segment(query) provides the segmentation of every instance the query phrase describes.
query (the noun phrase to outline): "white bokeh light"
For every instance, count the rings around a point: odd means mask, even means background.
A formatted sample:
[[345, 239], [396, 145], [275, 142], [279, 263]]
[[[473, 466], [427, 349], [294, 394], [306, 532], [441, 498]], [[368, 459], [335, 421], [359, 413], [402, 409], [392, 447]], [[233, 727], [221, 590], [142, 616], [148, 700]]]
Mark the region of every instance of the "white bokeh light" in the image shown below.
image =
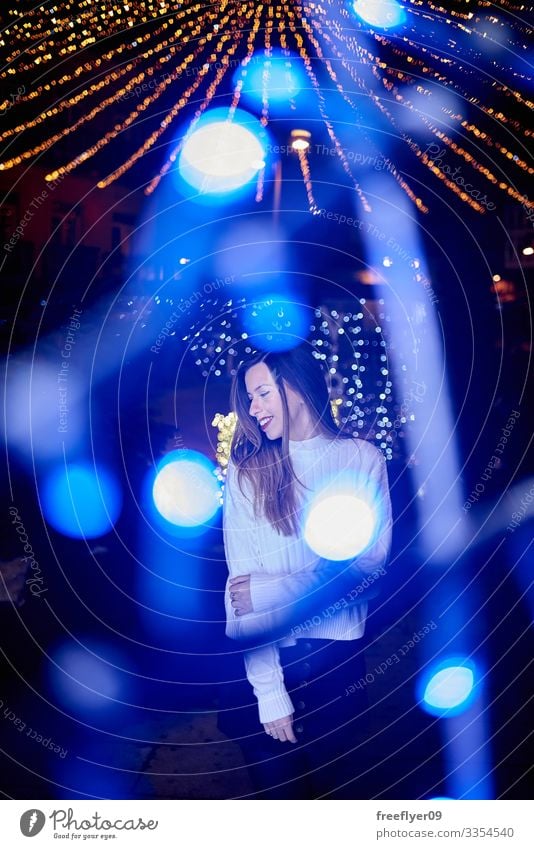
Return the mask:
[[397, 26], [403, 23], [407, 17], [403, 7], [395, 0], [355, 0], [353, 7], [356, 13], [362, 20], [368, 24], [382, 29], [386, 29]]
[[188, 183], [204, 193], [222, 193], [240, 188], [253, 178], [264, 165], [264, 149], [258, 137], [249, 129], [241, 124], [227, 121], [214, 121], [195, 130], [186, 141], [180, 156], [180, 173]]
[[320, 556], [332, 560], [344, 560], [356, 556], [365, 550], [371, 541], [375, 530], [376, 521], [375, 512], [368, 502], [358, 495], [345, 493], [335, 494], [330, 491], [317, 498], [310, 508], [305, 524], [304, 535], [306, 542], [313, 551]]
[[474, 683], [474, 677], [473, 670], [465, 666], [458, 665], [445, 667], [434, 674], [429, 681], [424, 691], [424, 701], [427, 707], [444, 710], [459, 707], [466, 702], [473, 689]]
[[209, 521], [220, 507], [220, 488], [212, 470], [203, 463], [196, 460], [185, 459], [168, 462], [157, 474], [153, 487], [153, 499], [158, 512], [170, 523], [183, 527], [196, 527]]

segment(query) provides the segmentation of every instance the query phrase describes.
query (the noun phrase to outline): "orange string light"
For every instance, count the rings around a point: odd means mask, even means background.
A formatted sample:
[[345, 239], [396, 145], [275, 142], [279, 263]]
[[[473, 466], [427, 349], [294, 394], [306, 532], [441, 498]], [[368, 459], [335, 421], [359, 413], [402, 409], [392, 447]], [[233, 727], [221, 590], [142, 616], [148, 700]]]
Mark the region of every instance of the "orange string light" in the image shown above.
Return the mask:
[[[525, 70], [504, 66], [501, 56], [492, 57], [492, 68], [507, 70], [509, 85], [486, 73], [477, 76], [491, 96], [491, 104], [469, 91], [464, 81], [477, 72], [473, 63], [466, 64], [455, 39], [457, 33], [479, 53], [482, 38], [514, 47], [530, 33], [520, 2], [500, 0], [498, 5], [509, 12], [506, 24], [491, 1], [456, 0], [455, 9], [447, 9], [437, 0], [405, 0], [407, 24], [393, 35], [375, 31], [336, 0], [272, 0], [260, 3], [249, 0], [224, 0], [211, 4], [165, 0], [70, 0], [61, 4], [38, 4], [22, 11], [17, 3], [9, 3], [9, 21], [0, 34], [0, 44], [7, 57], [0, 78], [8, 87], [16, 78], [33, 80], [31, 87], [22, 85], [17, 96], [4, 97], [0, 111], [15, 110], [40, 98], [39, 111], [2, 130], [0, 141], [8, 142], [0, 170], [12, 169], [44, 153], [66, 137], [80, 138], [84, 128], [134, 96], [142, 97], [123, 120], [122, 116], [97, 140], [45, 177], [50, 181], [69, 173], [98, 153], [130, 127], [158, 117], [156, 110], [163, 95], [199, 65], [195, 80], [165, 112], [158, 124], [139, 147], [98, 184], [102, 188], [109, 186], [149, 152], [195, 95], [200, 99], [187, 131], [192, 129], [220, 91], [238, 49], [247, 44], [231, 94], [227, 121], [234, 119], [261, 29], [263, 35], [260, 122], [267, 127], [271, 121], [270, 108], [271, 59], [278, 44], [287, 58], [288, 110], [297, 109], [291, 90], [291, 46], [302, 61], [333, 149], [366, 211], [371, 207], [353, 171], [334, 127], [313, 61], [317, 59], [344, 100], [358, 116], [358, 107], [345, 88], [344, 73], [386, 119], [410, 150], [440, 181], [477, 212], [485, 212], [484, 207], [455, 183], [403, 128], [387, 104], [393, 100], [412, 112], [442, 145], [501, 191], [530, 210], [534, 205], [507, 179], [500, 177], [498, 165], [488, 168], [410, 100], [410, 90], [434, 103], [434, 84], [451, 89], [484, 117], [529, 139], [533, 132], [528, 121], [505, 113], [494, 97], [519, 109], [532, 109], [534, 103], [522, 90], [530, 80]], [[481, 120], [466, 115], [462, 107], [442, 105], [437, 110], [480, 146], [486, 146], [528, 177], [534, 170], [523, 145], [496, 138]], [[391, 175], [421, 212], [428, 210], [391, 160], [383, 158]], [[145, 191], [152, 192], [176, 160], [183, 141], [176, 145]], [[72, 109], [74, 118], [57, 132], [49, 131], [47, 124]], [[298, 155], [309, 200], [311, 185], [308, 157]], [[256, 197], [264, 197], [264, 168], [258, 174]], [[442, 47], [436, 37], [441, 31], [453, 33]], [[95, 57], [93, 47], [111, 39], [109, 46]], [[26, 132], [34, 133], [23, 151], [20, 137]], [[359, 129], [367, 146], [375, 147], [373, 137]], [[419, 38], [418, 22], [425, 21], [424, 37]], [[356, 71], [359, 62], [367, 73]]]
[[[351, 180], [364, 209], [367, 213], [371, 211], [371, 207], [358, 182], [353, 175], [347, 158], [340, 143], [326, 110], [325, 98], [315, 74], [313, 71], [310, 58], [304, 45], [304, 41], [297, 29], [295, 19], [295, 15], [291, 13], [289, 20], [290, 29], [294, 37], [299, 54], [303, 60], [306, 71], [317, 96], [320, 113], [336, 153], [342, 164], [344, 171]], [[300, 17], [301, 25], [305, 25]]]

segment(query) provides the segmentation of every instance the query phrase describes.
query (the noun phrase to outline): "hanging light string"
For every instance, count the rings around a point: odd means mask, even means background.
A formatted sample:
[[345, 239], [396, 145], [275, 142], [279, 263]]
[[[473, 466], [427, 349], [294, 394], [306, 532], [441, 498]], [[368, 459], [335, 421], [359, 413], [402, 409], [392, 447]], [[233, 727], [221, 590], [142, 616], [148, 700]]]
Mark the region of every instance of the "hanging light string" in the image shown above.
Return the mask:
[[270, 4], [267, 8], [267, 19], [265, 24], [264, 39], [264, 53], [265, 59], [262, 70], [262, 105], [260, 122], [264, 128], [269, 124], [269, 83], [271, 78], [270, 67], [270, 61], [272, 57], [272, 48], [271, 44], [272, 32], [274, 23], [273, 18], [273, 8]]
[[[371, 212], [371, 207], [357, 180], [353, 175], [347, 158], [340, 143], [326, 109], [326, 101], [316, 76], [312, 68], [310, 57], [304, 44], [304, 40], [297, 30], [294, 12], [289, 15], [289, 26], [295, 40], [297, 47], [297, 51], [303, 60], [306, 71], [316, 94], [320, 113], [333, 146], [345, 172], [350, 179], [362, 204], [364, 211]], [[303, 25], [300, 17], [299, 22]]]
[[[99, 185], [107, 186], [140, 160], [155, 144], [196, 92], [202, 100], [193, 120], [197, 121], [216, 93], [245, 37], [243, 29], [244, 21], [262, 22], [265, 59], [270, 60], [277, 42], [291, 63], [289, 42], [296, 44], [335, 153], [365, 209], [371, 209], [335, 132], [313, 62], [316, 58], [361, 123], [357, 106], [344, 88], [344, 73], [394, 127], [398, 135], [424, 165], [453, 192], [479, 212], [485, 210], [451, 180], [399, 125], [386, 104], [391, 98], [410, 111], [441, 144], [470, 165], [507, 196], [531, 209], [533, 204], [494, 165], [489, 170], [433, 118], [416, 109], [410, 95], [410, 88], [434, 103], [433, 92], [424, 86], [424, 80], [434, 81], [456, 93], [507, 132], [508, 138], [498, 138], [478, 120], [472, 120], [455, 107], [439, 106], [438, 111], [483, 149], [489, 148], [526, 175], [534, 174], [525, 146], [511, 139], [511, 127], [524, 138], [533, 136], [527, 112], [534, 104], [525, 91], [532, 75], [504, 63], [502, 58], [491, 55], [489, 70], [481, 72], [482, 42], [503, 46], [521, 60], [527, 37], [533, 31], [525, 17], [525, 6], [508, 0], [457, 0], [454, 10], [445, 9], [438, 0], [405, 0], [406, 23], [395, 32], [379, 32], [360, 21], [339, 0], [271, 0], [267, 4], [225, 0], [211, 4], [154, 0], [68, 0], [60, 5], [39, 4], [27, 11], [10, 4], [8, 22], [0, 34], [0, 47], [6, 47], [7, 63], [0, 71], [0, 79], [10, 85], [15, 75], [32, 75], [31, 91], [20, 90], [20, 96], [2, 99], [0, 110], [15, 109], [38, 98], [51, 98], [70, 84], [75, 90], [46, 106], [41, 105], [38, 114], [3, 130], [0, 141], [9, 142], [0, 170], [13, 168], [45, 152], [56, 143], [110, 115], [111, 108], [130, 98], [138, 87], [148, 86], [151, 92], [127, 115], [77, 156], [46, 176], [50, 181], [70, 172], [99, 152], [128, 127], [156, 117], [160, 97], [183, 78], [193, 62], [210, 66], [210, 70], [200, 69], [193, 84], [167, 112], [156, 131]], [[265, 127], [271, 120], [270, 92], [271, 66], [263, 65], [261, 119]], [[386, 159], [388, 171], [422, 212], [426, 209], [392, 161]], [[47, 123], [73, 108], [77, 110], [72, 125], [50, 133]], [[491, 96], [490, 104], [470, 91], [466, 81], [475, 79]], [[507, 114], [495, 101], [495, 96], [525, 112], [525, 119]], [[176, 148], [147, 189], [151, 191], [175, 161]], [[32, 136], [24, 151], [15, 155], [22, 145], [21, 135], [36, 130], [47, 138]], [[229, 121], [241, 97], [242, 79], [235, 85]], [[111, 39], [109, 49], [95, 57], [88, 55], [88, 50]], [[354, 70], [352, 56], [369, 70], [372, 80]], [[262, 197], [264, 173], [258, 172], [257, 196]], [[220, 39], [215, 51], [210, 53], [211, 40]], [[212, 69], [214, 57], [220, 57], [219, 68]], [[494, 78], [495, 68], [508, 82]], [[246, 50], [257, 41], [257, 28]], [[297, 108], [292, 94], [288, 109]], [[368, 145], [373, 141], [359, 128]], [[341, 63], [339, 70], [328, 54]], [[84, 61], [73, 64], [84, 53]]]
[[[480, 163], [462, 147], [457, 144], [430, 121], [426, 116], [421, 114], [420, 110], [414, 110], [412, 104], [404, 98], [402, 94], [394, 89], [395, 98], [408, 108], [412, 109], [429, 130], [444, 144], [470, 164], [476, 170], [483, 174], [491, 183], [507, 193], [512, 198], [526, 204], [530, 208], [531, 202], [525, 200], [524, 195], [503, 180], [499, 181], [491, 171]], [[383, 104], [377, 103], [379, 107], [388, 118], [400, 135], [422, 162], [426, 166], [452, 191], [464, 202], [479, 213], [484, 214], [486, 210], [484, 206], [480, 204], [453, 181], [448, 179], [446, 175], [434, 164], [432, 157], [425, 153], [399, 126], [395, 119]], [[360, 84], [359, 78], [354, 79], [354, 75], [351, 68], [346, 65], [342, 55], [335, 47], [331, 38], [325, 33], [325, 37], [345, 68], [355, 81]], [[377, 65], [385, 65], [371, 55], [373, 54], [368, 54], [372, 72], [377, 80], [381, 80]], [[368, 94], [374, 100], [376, 95], [368, 89]], [[360, 53], [369, 53], [365, 49], [361, 48]]]
[[[35, 86], [21, 97], [19, 102], [28, 102], [50, 91], [55, 87], [59, 87], [79, 79], [87, 72], [94, 76], [97, 69], [124, 53], [138, 52], [139, 46], [156, 39], [164, 31], [173, 24], [173, 18], [157, 29], [145, 35], [141, 34], [137, 35], [134, 40], [104, 53], [99, 57], [93, 60], [87, 59], [83, 65], [79, 65], [70, 73], [64, 72], [61, 77], [52, 77], [45, 83]], [[133, 57], [130, 61], [133, 68], [140, 63], [145, 55]], [[189, 10], [176, 15], [178, 19], [183, 18], [190, 14]], [[7, 77], [9, 70], [0, 74], [0, 79]], [[0, 104], [0, 109], [8, 105], [8, 100]], [[193, 19], [187, 23], [193, 25], [197, 22]], [[169, 42], [163, 41], [162, 46], [166, 46]]]
[[[178, 47], [170, 45], [168, 39], [147, 50], [143, 54], [119, 69], [106, 74], [102, 79], [79, 92], [42, 111], [37, 117], [7, 130], [0, 134], [0, 142], [40, 125], [49, 119], [77, 105], [87, 98], [98, 93], [112, 84], [117, 82], [129, 73], [144, 60], [149, 60], [153, 63], [153, 57], [166, 50], [167, 55], [159, 59], [160, 68], [164, 66], [172, 57], [181, 51], [188, 38]], [[136, 86], [141, 85], [146, 78], [154, 75], [156, 69], [151, 63], [146, 70], [130, 80], [124, 88], [115, 92], [113, 96], [106, 100], [106, 104], [110, 105], [126, 95]], [[185, 22], [184, 26], [193, 29], [198, 27], [198, 23], [191, 20]], [[174, 34], [178, 38], [183, 35], [183, 31], [180, 27]], [[206, 13], [203, 17], [203, 22], [215, 17]], [[0, 104], [0, 110], [7, 107], [7, 103]], [[97, 114], [105, 108], [101, 104]], [[177, 17], [183, 17], [186, 13], [182, 12]], [[45, 87], [41, 86], [39, 90], [43, 91]], [[25, 99], [29, 99], [33, 91]]]
[[313, 194], [313, 189], [310, 168], [306, 150], [298, 149], [297, 153], [300, 165], [304, 183], [306, 189], [309, 207], [309, 211], [313, 214], [317, 213], [318, 207]]
[[[254, 44], [261, 24], [264, 5], [260, 3], [257, 7], [253, 26], [247, 41], [247, 54], [240, 66], [240, 72], [234, 90], [232, 102], [228, 112], [227, 123], [231, 123], [234, 117], [240, 101], [243, 87], [248, 71], [248, 66], [254, 55]], [[265, 165], [258, 170], [256, 183], [255, 202], [260, 203], [264, 198], [265, 175]], [[267, 127], [269, 115], [268, 88], [264, 83], [262, 102], [262, 117], [259, 123]], [[264, 55], [271, 55], [271, 37], [272, 27], [267, 26], [265, 30]]]
[[[516, 189], [509, 183], [496, 177], [490, 169], [483, 165], [471, 154], [438, 127], [434, 123], [399, 92], [395, 85], [392, 90], [397, 100], [412, 111], [429, 130], [437, 138], [453, 152], [462, 158], [476, 171], [481, 174], [491, 183], [514, 199], [526, 204], [529, 209], [534, 203], [525, 199], [523, 194]], [[433, 164], [432, 157], [424, 153], [418, 145], [415, 152], [424, 164], [429, 166], [433, 172], [438, 177], [438, 172]], [[485, 209], [464, 192], [460, 191], [459, 197], [478, 211], [483, 213]], [[530, 174], [534, 173], [534, 169], [525, 162], [517, 159], [514, 163]], [[503, 151], [508, 160], [514, 160], [514, 155], [504, 147]], [[490, 146], [498, 144], [491, 141], [490, 136], [484, 133], [484, 138]], [[483, 134], [476, 127], [474, 133], [477, 138]], [[445, 179], [446, 184], [450, 189], [455, 184]], [[466, 122], [461, 122], [463, 127]]]
[[[406, 50], [399, 50], [388, 36], [381, 33], [374, 33], [374, 39], [380, 44], [394, 51], [398, 50], [400, 55], [406, 58], [409, 63], [420, 67], [424, 75], [432, 75], [435, 71], [428, 60], [423, 60], [414, 55], [415, 51], [425, 54], [430, 58], [441, 62], [457, 69], [459, 73], [465, 69], [458, 59], [449, 56], [445, 57], [432, 51], [432, 49], [418, 43], [405, 36], [402, 39], [414, 53], [410, 53]], [[500, 92], [506, 97], [530, 109], [534, 106], [534, 102], [523, 97], [520, 91], [511, 88], [493, 77], [482, 77], [483, 83]], [[485, 106], [476, 96], [467, 93], [460, 84], [448, 75], [446, 84], [455, 89], [470, 102], [480, 106], [487, 114], [491, 114], [490, 108]]]
[[[247, 23], [254, 14], [254, 20], [253, 25], [247, 39], [247, 54], [241, 65], [241, 74], [245, 73], [248, 65], [254, 53], [254, 45], [257, 34], [260, 27], [263, 6], [261, 3], [255, 10], [246, 10], [245, 19]], [[153, 193], [159, 184], [163, 176], [167, 174], [174, 164], [185, 142], [185, 136], [172, 150], [167, 160], [160, 169], [159, 174], [152, 179], [145, 189], [145, 194], [149, 195]], [[218, 72], [216, 84], [212, 91], [208, 91], [207, 97], [197, 110], [189, 126], [187, 137], [189, 136], [196, 126], [200, 118], [207, 107], [216, 90], [218, 84], [222, 79], [228, 69], [227, 65]], [[237, 107], [241, 91], [240, 87], [238, 95], [234, 89], [234, 101]]]
[[[152, 148], [155, 143], [169, 127], [189, 101], [191, 97], [203, 83], [205, 78], [212, 69], [212, 65], [217, 63], [217, 59], [225, 45], [232, 37], [228, 34], [223, 34], [210, 58], [210, 63], [206, 63], [199, 72], [197, 78], [193, 84], [187, 88], [185, 92], [164, 117], [159, 126], [125, 162], [104, 179], [98, 182], [98, 187], [103, 189], [118, 179]], [[220, 60], [221, 68], [217, 69], [215, 77], [208, 88], [202, 104], [197, 113], [196, 121], [211, 102], [221, 81], [230, 67], [230, 60], [240, 44], [240, 38], [235, 38], [226, 53], [221, 56]], [[188, 131], [189, 136], [193, 125], [191, 124]], [[149, 194], [148, 190], [153, 180], [144, 192]]]
[[[423, 12], [411, 6], [405, 7], [407, 12], [415, 17], [429, 19], [440, 27], [451, 27], [460, 29], [470, 37], [475, 36], [499, 47], [503, 46], [501, 42], [493, 38], [487, 30], [476, 27], [478, 22], [483, 27], [487, 27], [488, 21], [480, 18], [471, 18], [474, 22], [471, 26], [467, 27], [454, 19], [446, 9], [435, 7], [428, 3], [427, 4], [431, 9], [439, 10], [440, 14], [429, 15], [428, 11]], [[523, 36], [532, 36], [532, 28], [526, 25], [522, 27], [517, 26], [517, 19], [513, 25], [517, 33]], [[505, 73], [511, 70], [493, 57], [491, 65], [499, 71]], [[532, 82], [531, 78], [526, 75], [518, 74], [512, 70], [513, 75]], [[450, 36], [449, 32], [444, 32], [444, 38], [443, 43], [450, 43]], [[516, 47], [515, 41], [506, 36], [506, 40], [511, 47]], [[497, 22], [496, 17], [494, 20], [489, 22]], [[480, 53], [473, 48], [473, 52]]]
[[[417, 146], [397, 125], [395, 120], [376, 94], [366, 85], [359, 75], [355, 73], [353, 68], [347, 64], [344, 58], [327, 32], [321, 30], [322, 34], [339, 60], [342, 66], [357, 85], [391, 123], [411, 149], [416, 152]], [[428, 208], [420, 197], [418, 197], [401, 175], [392, 161], [382, 153], [379, 153], [389, 172], [393, 175], [399, 185], [420, 211], [424, 213], [428, 213]], [[361, 50], [360, 55], [362, 63], [371, 64], [371, 71], [375, 71], [371, 63], [366, 62], [365, 51]], [[357, 107], [345, 93], [345, 98], [357, 112]], [[364, 134], [368, 144], [376, 150], [376, 146], [372, 143], [367, 134]]]
[[256, 184], [255, 203], [261, 203], [263, 199], [264, 195], [265, 183], [265, 165], [259, 169]]
[[480, 163], [467, 151], [439, 129], [435, 128], [435, 136], [455, 153], [462, 158], [472, 166], [474, 170], [483, 175], [488, 181], [515, 200], [519, 201], [529, 208], [534, 208], [534, 201], [530, 201], [520, 192], [511, 185], [503, 180], [498, 178], [490, 169]]
[[[487, 106], [478, 98], [468, 93], [466, 89], [446, 75], [441, 75], [426, 62], [396, 49], [388, 39], [382, 36], [375, 35], [377, 41], [385, 46], [392, 46], [393, 52], [403, 58], [410, 64], [420, 68], [423, 75], [435, 77], [439, 82], [456, 91], [464, 101], [476, 106], [479, 110], [492, 119], [498, 121], [503, 124], [513, 126], [516, 131], [528, 137], [532, 135], [532, 130], [527, 126], [522, 125], [521, 122], [506, 115], [501, 111], [492, 106]], [[519, 92], [514, 91], [503, 85], [498, 85], [494, 79], [491, 84], [493, 91], [499, 91], [504, 94], [514, 98], [515, 102], [524, 105], [529, 111], [534, 107], [534, 103], [523, 99]], [[386, 71], [405, 80], [408, 84], [420, 86], [421, 81], [411, 76], [401, 76], [401, 72], [394, 68], [388, 68], [385, 63], [379, 63]], [[453, 60], [444, 59], [431, 53], [432, 58], [452, 64]], [[421, 88], [421, 92], [426, 96], [431, 97], [431, 90]], [[414, 46], [413, 42], [408, 42]]]
[[[26, 72], [46, 74], [49, 69], [45, 66], [54, 59], [54, 64], [51, 70], [57, 71], [57, 57], [62, 57], [61, 65], [73, 54], [81, 52], [88, 46], [104, 39], [112, 38], [122, 33], [130, 35], [134, 29], [138, 31], [142, 25], [152, 23], [154, 18], [161, 19], [161, 15], [136, 19], [142, 12], [137, 8], [140, 4], [136, 3], [135, 7], [128, 7], [134, 16], [128, 15], [125, 21], [113, 15], [113, 11], [110, 7], [108, 17], [104, 22], [98, 17], [94, 19], [95, 29], [93, 34], [81, 29], [82, 21], [77, 9], [61, 18], [54, 16], [50, 18], [49, 30], [45, 34], [38, 48], [39, 55], [29, 64], [13, 65], [17, 59], [23, 60], [28, 53], [35, 54], [34, 50], [26, 46], [26, 34], [21, 37], [25, 49], [8, 57], [9, 67], [0, 76], [9, 75], [20, 75]], [[173, 22], [173, 18], [163, 22], [162, 26], [146, 35], [136, 34], [130, 43], [122, 43], [94, 61], [96, 66], [102, 64], [101, 59], [109, 59], [126, 51], [136, 50], [139, 45], [165, 29]], [[50, 13], [50, 9], [36, 8], [30, 12], [21, 13], [22, 22], [20, 26], [27, 33], [28, 26], [32, 28], [36, 25], [25, 19], [36, 13]], [[74, 78], [85, 70], [91, 70], [90, 58], [75, 74], [58, 80], [53, 78], [44, 86], [62, 84]], [[189, 8], [183, 12], [177, 12], [175, 17], [190, 16], [193, 10]], [[199, 2], [194, 7], [197, 20], [202, 7]], [[106, 10], [101, 10], [102, 19], [106, 18]], [[93, 20], [95, 3], [89, 16]], [[18, 25], [14, 24], [14, 36]], [[121, 11], [117, 4], [117, 12]], [[57, 13], [59, 7], [54, 7]], [[69, 3], [66, 11], [70, 9]], [[79, 37], [85, 33], [84, 38]]]
[[[523, 126], [520, 122], [505, 115], [493, 107], [487, 107], [476, 98], [468, 96], [466, 91], [455, 85], [455, 90], [460, 93], [463, 100], [468, 101], [488, 117], [504, 125], [513, 127], [514, 131], [528, 137], [532, 136], [532, 131], [527, 127]], [[383, 63], [379, 66], [383, 68], [386, 78], [383, 78], [383, 83], [387, 90], [396, 94], [398, 90], [394, 88], [398, 79], [407, 86], [416, 87], [418, 93], [431, 99], [432, 91], [423, 87], [420, 79], [395, 67], [387, 66]], [[474, 124], [470, 124], [466, 121], [462, 121], [462, 117], [460, 113], [454, 115], [447, 111], [443, 106], [442, 110], [451, 119], [461, 123], [462, 127], [476, 136], [478, 127]], [[450, 87], [448, 77], [435, 71], [433, 75], [438, 82]], [[480, 138], [484, 140], [490, 136], [480, 130]], [[395, 53], [402, 55], [402, 51], [394, 50]], [[488, 141], [489, 147], [492, 144]], [[419, 63], [424, 66], [423, 62]]]
[[[437, 138], [452, 151], [461, 157], [477, 171], [483, 175], [487, 180], [514, 199], [523, 202], [524, 196], [510, 184], [503, 180], [498, 179], [490, 169], [480, 163], [476, 158], [433, 123], [433, 121], [423, 114], [420, 108], [414, 107], [413, 103], [402, 95], [394, 85], [391, 90], [397, 101], [403, 104], [406, 108], [410, 109], [429, 130]], [[490, 148], [495, 147], [510, 161], [530, 175], [534, 174], [534, 169], [498, 142], [491, 139], [489, 134], [483, 133], [474, 125], [470, 125], [476, 138], [486, 142]], [[426, 164], [430, 161], [431, 157], [424, 158], [420, 147], [416, 152]], [[461, 127], [466, 128], [467, 122], [462, 120]], [[531, 203], [526, 201], [528, 207]]]
[[[91, 158], [116, 138], [135, 122], [137, 118], [158, 100], [172, 82], [181, 76], [186, 67], [194, 61], [200, 53], [205, 44], [210, 40], [208, 36], [199, 40], [199, 45], [181, 64], [171, 75], [156, 86], [153, 94], [149, 95], [121, 122], [115, 125], [113, 129], [105, 133], [103, 137], [69, 162], [52, 172], [46, 179], [55, 180], [59, 177], [71, 172], [81, 164]], [[166, 127], [170, 116], [168, 113], [162, 122]], [[223, 45], [219, 43], [219, 49]]]
[[[405, 49], [401, 48], [383, 33], [372, 32], [373, 37], [381, 46], [385, 47], [408, 63], [420, 68], [423, 75], [429, 75], [459, 92], [464, 99], [477, 106], [487, 114], [503, 122], [513, 124], [517, 130], [530, 136], [533, 131], [501, 113], [496, 111], [493, 107], [487, 107], [475, 96], [469, 93], [455, 80], [449, 75], [444, 75], [432, 67], [432, 60], [458, 69], [458, 74], [465, 73], [465, 66], [459, 64], [458, 60], [435, 52], [418, 42], [414, 42], [404, 34], [399, 40], [405, 43], [414, 52], [410, 53]], [[345, 8], [339, 12], [348, 25], [342, 30], [334, 20], [331, 27], [336, 27], [336, 36], [353, 52], [358, 52], [359, 47], [358, 41], [346, 31], [357, 23], [358, 29], [363, 30], [363, 26], [353, 20]], [[491, 85], [492, 89], [502, 92], [505, 96], [513, 98], [515, 103], [522, 103], [530, 110], [534, 105], [532, 101], [523, 99], [521, 94], [518, 90], [514, 90], [492, 78], [482, 77], [483, 85]], [[387, 65], [376, 57], [372, 57], [379, 67], [386, 69]], [[424, 53], [429, 58], [421, 59], [417, 57], [416, 52]], [[327, 0], [329, 6], [332, 7], [332, 0]]]
[[[466, 100], [480, 108], [485, 114], [500, 121], [513, 125], [518, 131], [522, 130], [528, 136], [533, 131], [524, 127], [517, 121], [506, 116], [501, 112], [496, 111], [494, 107], [487, 107], [475, 96], [469, 93], [455, 80], [451, 76], [444, 75], [435, 69], [429, 59], [421, 59], [396, 46], [386, 35], [374, 32], [373, 36], [377, 43], [389, 49], [408, 63], [420, 68], [423, 74], [432, 76], [449, 87], [454, 89]], [[414, 42], [404, 35], [402, 39], [412, 50], [427, 54], [431, 59], [447, 65], [454, 66], [460, 71], [460, 67], [457, 60], [431, 51], [423, 45]], [[500, 91], [507, 96], [513, 98], [516, 103], [520, 103], [531, 109], [534, 105], [532, 101], [523, 99], [519, 91], [514, 90], [492, 78], [488, 79], [483, 76], [482, 83], [491, 85], [492, 89]], [[355, 39], [349, 36], [340, 36], [339, 30], [336, 35], [354, 51]], [[380, 68], [387, 68], [387, 65], [376, 57], [371, 58]], [[397, 69], [393, 68], [392, 72], [397, 74]], [[348, 14], [344, 9], [344, 15]]]
[[[104, 34], [93, 9], [85, 12], [67, 1], [64, 17], [58, 16], [61, 11], [57, 6], [52, 9], [34, 8], [20, 13], [21, 21], [13, 24], [15, 37], [23, 43], [23, 49], [16, 49], [6, 58], [11, 65], [18, 61], [17, 73], [35, 69], [34, 65], [43, 66], [60, 56], [65, 56], [95, 41]], [[115, 16], [111, 8], [105, 32], [107, 36], [112, 35], [122, 27], [121, 17]], [[41, 20], [31, 21], [42, 12], [51, 14], [49, 30], [39, 32]], [[29, 37], [29, 42], [36, 41], [36, 45], [28, 46], [28, 35], [33, 32], [33, 38]], [[35, 57], [32, 63], [26, 64], [28, 57]], [[85, 29], [94, 24], [95, 32]], [[15, 8], [14, 13], [19, 14]], [[105, 16], [104, 10], [101, 16]]]
[[[155, 86], [153, 94], [146, 96], [139, 106], [132, 110], [127, 118], [123, 122], [116, 124], [113, 130], [107, 133], [90, 148], [82, 153], [69, 163], [53, 172], [47, 179], [54, 180], [69, 172], [88, 159], [105, 146], [121, 132], [129, 126], [161, 96], [168, 86], [182, 75], [190, 64], [200, 56], [205, 45], [211, 40], [213, 33], [209, 32], [206, 36], [202, 36], [198, 41], [198, 45], [180, 64]], [[65, 137], [73, 133], [80, 127], [92, 120], [98, 114], [135, 89], [145, 78], [145, 73], [141, 72], [120, 89], [89, 112], [83, 115], [71, 125], [50, 137], [40, 144], [10, 159], [0, 162], [0, 170], [7, 170], [20, 164], [24, 161], [48, 149]], [[190, 36], [194, 38], [201, 33], [201, 25], [197, 24]], [[147, 73], [150, 77], [154, 74], [154, 68], [149, 68]]]
[[[291, 69], [292, 71], [291, 55], [287, 45], [286, 24], [284, 18], [280, 15], [278, 30], [281, 49], [287, 60], [287, 68], [286, 77], [288, 86], [288, 90], [290, 93], [288, 101], [290, 111], [296, 111], [297, 107], [294, 95], [291, 94], [292, 84], [292, 80]], [[287, 17], [288, 11], [288, 7], [286, 3], [284, 6], [284, 12]]]
[[[406, 181], [398, 171], [396, 167], [385, 155], [380, 152], [380, 156], [388, 166], [388, 170], [392, 175], [398, 184], [420, 211], [427, 213], [428, 209], [421, 198], [417, 196]], [[337, 76], [331, 64], [330, 60], [324, 59], [324, 55], [318, 42], [311, 32], [310, 36], [313, 42], [319, 57], [324, 60], [329, 73], [338, 90], [349, 105], [358, 113], [358, 109], [356, 105], [346, 93], [343, 87], [338, 81]], [[393, 123], [392, 117], [380, 101], [380, 99], [358, 78], [359, 82], [359, 86], [386, 117]], [[324, 37], [336, 54], [339, 59], [343, 59], [333, 43], [318, 21], [314, 19], [315, 26], [320, 35]], [[364, 133], [367, 142], [376, 150], [376, 146], [371, 142], [367, 134]], [[304, 7], [308, 14], [312, 14], [312, 9]]]

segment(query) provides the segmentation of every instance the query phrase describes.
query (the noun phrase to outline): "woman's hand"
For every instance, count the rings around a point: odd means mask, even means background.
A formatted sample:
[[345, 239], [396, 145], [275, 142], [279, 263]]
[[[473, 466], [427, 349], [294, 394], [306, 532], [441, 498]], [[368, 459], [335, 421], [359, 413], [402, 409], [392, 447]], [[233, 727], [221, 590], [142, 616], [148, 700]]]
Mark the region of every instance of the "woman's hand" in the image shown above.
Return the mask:
[[236, 616], [240, 616], [249, 613], [253, 612], [252, 600], [250, 590], [250, 575], [244, 575], [235, 577], [230, 579], [229, 586], [231, 605]]
[[263, 724], [265, 732], [274, 739], [284, 742], [288, 741], [296, 744], [297, 741], [292, 728], [293, 715], [288, 716], [268, 723]]

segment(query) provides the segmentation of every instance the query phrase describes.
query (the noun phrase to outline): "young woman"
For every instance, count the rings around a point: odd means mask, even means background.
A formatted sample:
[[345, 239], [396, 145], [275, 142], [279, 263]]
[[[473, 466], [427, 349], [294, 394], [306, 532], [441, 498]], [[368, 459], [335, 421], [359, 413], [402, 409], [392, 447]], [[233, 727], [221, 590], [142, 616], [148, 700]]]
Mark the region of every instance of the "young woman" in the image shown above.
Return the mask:
[[[372, 444], [341, 433], [333, 418], [325, 375], [319, 362], [303, 347], [288, 352], [259, 354], [239, 366], [232, 388], [232, 405], [238, 420], [232, 444], [225, 489], [223, 516], [225, 552], [230, 574], [226, 589], [227, 636], [235, 640], [249, 640], [243, 653], [247, 681], [234, 687], [234, 697], [223, 701], [220, 727], [240, 742], [258, 798], [352, 798], [361, 760], [358, 755], [366, 703], [364, 691], [356, 685], [366, 672], [357, 640], [363, 636], [367, 609], [365, 589], [378, 582], [389, 551], [391, 532], [391, 510], [384, 457]], [[346, 564], [323, 559], [307, 544], [304, 527], [307, 511], [316, 496], [350, 480], [369, 496], [376, 521], [367, 549]], [[357, 514], [348, 523], [360, 521]]]

